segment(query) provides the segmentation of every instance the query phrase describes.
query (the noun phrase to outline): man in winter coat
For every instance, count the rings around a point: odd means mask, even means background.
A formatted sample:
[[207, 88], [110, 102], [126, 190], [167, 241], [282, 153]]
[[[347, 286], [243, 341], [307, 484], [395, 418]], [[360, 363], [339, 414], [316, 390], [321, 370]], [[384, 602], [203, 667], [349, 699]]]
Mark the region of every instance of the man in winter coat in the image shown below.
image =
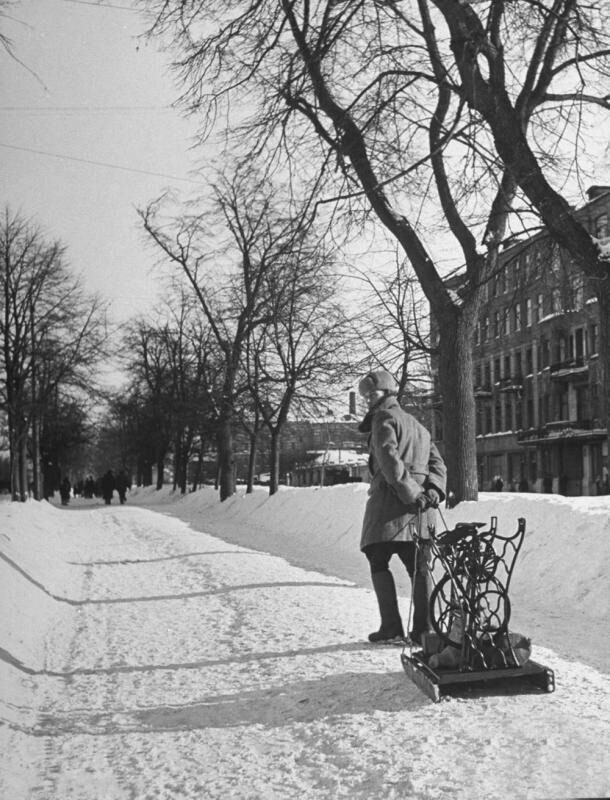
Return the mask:
[[110, 505], [111, 503], [115, 487], [115, 479], [112, 470], [108, 470], [101, 479], [101, 489], [105, 504]]
[[127, 490], [131, 488], [131, 483], [124, 469], [122, 469], [116, 477], [115, 486], [119, 496], [120, 503], [124, 504], [126, 500], [126, 494]]
[[427, 547], [414, 545], [413, 534], [419, 532], [421, 522], [421, 536], [427, 538], [428, 526], [434, 524], [434, 510], [446, 494], [446, 467], [428, 432], [416, 419], [401, 408], [397, 399], [398, 386], [393, 377], [385, 370], [369, 372], [359, 383], [359, 392], [367, 402], [369, 410], [359, 429], [369, 433], [369, 468], [371, 475], [369, 494], [364, 516], [360, 546], [369, 561], [373, 585], [377, 598], [381, 620], [380, 629], [368, 636], [370, 642], [390, 642], [405, 637], [398, 605], [394, 579], [388, 565], [395, 553], [407, 569], [413, 588], [413, 628], [408, 634], [414, 643], [421, 642], [421, 635], [429, 629], [428, 614], [430, 580], [427, 570]]

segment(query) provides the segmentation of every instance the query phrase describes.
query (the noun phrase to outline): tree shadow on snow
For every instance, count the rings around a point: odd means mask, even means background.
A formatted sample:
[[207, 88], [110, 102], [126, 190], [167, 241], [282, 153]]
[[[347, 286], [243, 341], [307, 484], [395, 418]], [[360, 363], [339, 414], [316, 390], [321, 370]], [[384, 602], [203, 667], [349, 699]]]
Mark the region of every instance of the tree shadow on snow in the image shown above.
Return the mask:
[[290, 588], [313, 587], [355, 589], [359, 588], [352, 584], [327, 581], [269, 581], [256, 583], [240, 584], [229, 584], [209, 589], [191, 592], [123, 597], [97, 598], [87, 598], [80, 600], [65, 600], [72, 605], [84, 606], [91, 605], [106, 605], [179, 600], [185, 600], [216, 595], [228, 594], [238, 591], [245, 591], [270, 588]]
[[[37, 670], [23, 669], [30, 674], [42, 675], [70, 679], [80, 676], [95, 676], [145, 673], [154, 673], [160, 671], [200, 670], [220, 666], [232, 667], [237, 665], [272, 660], [343, 652], [347, 654], [351, 652], [365, 651], [371, 652], [375, 647], [363, 641], [338, 643], [313, 647], [301, 647], [288, 650], [251, 652], [233, 652], [222, 658], [214, 659], [203, 659], [187, 662], [172, 662], [157, 664], [121, 664], [104, 667], [82, 667], [63, 672], [48, 670]], [[4, 660], [0, 649], [0, 660]]]

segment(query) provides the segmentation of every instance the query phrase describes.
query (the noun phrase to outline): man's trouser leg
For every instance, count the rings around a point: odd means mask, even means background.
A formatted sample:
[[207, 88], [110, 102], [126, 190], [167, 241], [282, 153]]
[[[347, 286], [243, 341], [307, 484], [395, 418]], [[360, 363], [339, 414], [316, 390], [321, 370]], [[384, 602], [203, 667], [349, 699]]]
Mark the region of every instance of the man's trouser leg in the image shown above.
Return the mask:
[[412, 542], [407, 542], [408, 550], [404, 554], [398, 553], [406, 568], [412, 583], [413, 605], [413, 621], [410, 635], [413, 641], [419, 642], [423, 633], [430, 630], [429, 604], [432, 587], [432, 581], [428, 568], [428, 545], [421, 543], [417, 546]]

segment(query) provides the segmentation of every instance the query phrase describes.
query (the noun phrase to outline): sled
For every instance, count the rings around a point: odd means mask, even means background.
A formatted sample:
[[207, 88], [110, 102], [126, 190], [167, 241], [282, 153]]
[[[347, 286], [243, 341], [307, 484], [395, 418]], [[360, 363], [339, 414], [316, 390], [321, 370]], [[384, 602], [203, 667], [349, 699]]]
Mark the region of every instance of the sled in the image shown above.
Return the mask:
[[553, 670], [530, 659], [531, 641], [520, 634], [509, 633], [509, 624], [511, 608], [508, 593], [512, 572], [525, 535], [525, 518], [519, 518], [517, 532], [511, 536], [500, 536], [497, 532], [497, 517], [492, 517], [488, 531], [480, 531], [484, 523], [460, 523], [452, 530], [437, 535], [434, 530], [428, 530], [429, 538], [416, 537], [416, 546], [429, 548], [427, 566], [433, 587], [430, 595], [429, 610], [432, 632], [423, 635], [420, 647], [402, 650], [401, 661], [406, 674], [432, 701], [439, 702], [446, 694], [470, 692], [531, 691], [533, 686], [550, 693], [556, 688]]
[[485, 693], [491, 690], [503, 690], [517, 693], [525, 687], [537, 687], [546, 692], [553, 692], [555, 688], [554, 674], [551, 669], [531, 660], [520, 667], [471, 671], [456, 671], [433, 669], [427, 664], [424, 656], [419, 650], [408, 655], [405, 653], [401, 654], [402, 665], [407, 675], [425, 695], [435, 702], [440, 702], [443, 697], [455, 694], [462, 694], [467, 691]]

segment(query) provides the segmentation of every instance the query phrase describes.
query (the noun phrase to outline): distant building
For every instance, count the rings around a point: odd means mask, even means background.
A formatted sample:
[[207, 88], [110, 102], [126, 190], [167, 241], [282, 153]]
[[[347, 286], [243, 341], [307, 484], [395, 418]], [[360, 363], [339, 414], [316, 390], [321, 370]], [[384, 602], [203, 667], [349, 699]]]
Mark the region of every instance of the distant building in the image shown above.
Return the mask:
[[[544, 231], [528, 240], [521, 240], [502, 251], [498, 272], [486, 286], [473, 344], [474, 385], [477, 408], [476, 430], [479, 489], [490, 490], [495, 479], [501, 477], [504, 490], [550, 492], [572, 495], [591, 495], [608, 492], [608, 456], [599, 360], [599, 304], [587, 279], [570, 258]], [[577, 211], [577, 217], [597, 239], [609, 236], [610, 187], [591, 187], [587, 204]], [[433, 437], [442, 441], [442, 429], [438, 413], [432, 417]]]
[[311, 459], [295, 466], [290, 473], [290, 484], [294, 486], [308, 486], [317, 485], [324, 486], [355, 482], [368, 481], [368, 453], [360, 451], [329, 448], [322, 451], [314, 451], [310, 453]]

